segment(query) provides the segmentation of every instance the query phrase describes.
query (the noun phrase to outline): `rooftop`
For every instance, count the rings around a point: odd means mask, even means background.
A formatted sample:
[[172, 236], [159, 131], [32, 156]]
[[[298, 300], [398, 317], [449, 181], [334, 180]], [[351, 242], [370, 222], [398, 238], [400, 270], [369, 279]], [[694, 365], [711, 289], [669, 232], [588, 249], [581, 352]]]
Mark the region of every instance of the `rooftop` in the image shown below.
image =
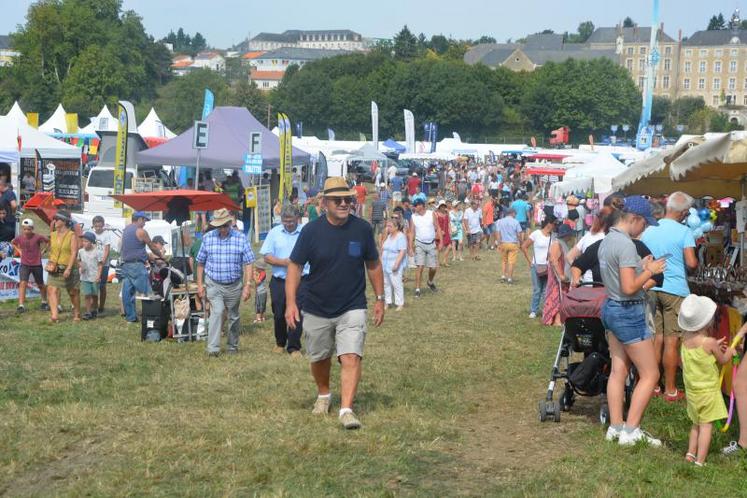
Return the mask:
[[[649, 43], [651, 36], [651, 27], [633, 27], [627, 28], [607, 27], [596, 28], [586, 43], [589, 44], [616, 44], [617, 38], [622, 29], [624, 43]], [[671, 43], [676, 41], [661, 30], [660, 35], [660, 42]]]
[[710, 30], [698, 31], [683, 42], [683, 45], [690, 46], [720, 46], [738, 44], [747, 44], [747, 30], [728, 30]]
[[348, 29], [344, 29], [340, 30], [287, 30], [282, 33], [270, 33], [262, 32], [253, 37], [251, 41], [284, 42], [282, 43], [299, 42], [301, 35], [353, 35], [360, 36], [360, 34]]
[[284, 71], [259, 71], [255, 69], [252, 69], [251, 74], [251, 80], [255, 81], [257, 80], [278, 81], [282, 80], [284, 75]]
[[196, 61], [198, 59], [211, 59], [222, 55], [218, 52], [214, 51], [203, 51], [198, 53], [195, 57]]
[[255, 59], [265, 53], [265, 51], [251, 51], [242, 55], [242, 59], [250, 60]]
[[0, 35], [0, 49], [10, 49], [10, 36], [8, 35]]
[[254, 59], [274, 59], [297, 60], [301, 60], [306, 61], [311, 60], [315, 60], [348, 54], [350, 51], [340, 50], [316, 49], [307, 48], [285, 47], [265, 52], [265, 53], [259, 56]]

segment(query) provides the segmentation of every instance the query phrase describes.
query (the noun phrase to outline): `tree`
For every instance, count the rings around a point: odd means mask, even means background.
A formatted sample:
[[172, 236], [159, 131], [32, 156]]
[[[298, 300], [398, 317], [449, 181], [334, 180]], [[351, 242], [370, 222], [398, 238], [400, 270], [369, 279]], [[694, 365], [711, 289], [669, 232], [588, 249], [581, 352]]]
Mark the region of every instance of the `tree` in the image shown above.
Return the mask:
[[555, 34], [554, 30], [550, 29], [545, 29], [538, 34]]
[[707, 28], [708, 31], [717, 30], [722, 30], [726, 29], [726, 22], [724, 17], [722, 13], [719, 13], [717, 16], [715, 15], [710, 18]]
[[103, 103], [118, 99], [127, 99], [136, 102], [155, 98], [157, 84], [168, 80], [170, 60], [164, 47], [148, 36], [138, 15], [131, 11], [121, 12], [121, 0], [43, 0], [29, 6], [26, 23], [12, 37], [13, 47], [21, 53], [11, 68], [3, 75], [2, 92], [6, 97], [20, 100], [22, 105], [31, 111], [47, 116], [62, 99], [69, 111], [87, 116], [98, 111]]
[[577, 29], [579, 43], [585, 43], [595, 30], [595, 27], [592, 21], [587, 21], [580, 23]]
[[253, 115], [262, 121], [262, 117], [266, 113], [268, 101], [267, 96], [257, 87], [256, 83], [246, 80], [242, 80], [233, 85], [228, 92], [226, 104], [230, 105], [244, 107], [248, 109]]
[[634, 21], [631, 17], [627, 16], [623, 21], [623, 28], [632, 28], [636, 25]]
[[393, 46], [395, 58], [402, 60], [409, 60], [414, 59], [417, 55], [417, 38], [410, 31], [406, 24], [401, 31], [394, 37], [394, 46]]
[[448, 39], [443, 35], [432, 35], [430, 42], [430, 47], [436, 54], [441, 55], [445, 54], [448, 51], [450, 43]]
[[490, 36], [484, 35], [478, 39], [474, 41], [474, 44], [493, 44], [497, 43], [495, 38]]
[[208, 69], [199, 69], [192, 71], [187, 75], [174, 79], [160, 89], [156, 101], [156, 106], [162, 119], [175, 132], [180, 133], [192, 126], [194, 120], [201, 117], [205, 89], [209, 88], [215, 95], [216, 103], [227, 102], [229, 98], [229, 88], [223, 76]]
[[633, 122], [637, 117], [637, 111], [640, 107], [640, 93], [624, 68], [619, 66], [608, 59], [597, 59], [586, 61], [569, 60], [560, 64], [549, 63], [536, 70], [532, 79], [528, 82], [526, 92], [522, 100], [522, 109], [535, 129], [547, 131], [562, 126], [569, 126], [576, 136], [583, 136], [590, 132], [607, 130], [611, 124]]
[[193, 53], [197, 53], [206, 49], [207, 47], [207, 41], [200, 32], [196, 32], [191, 42], [191, 48]]

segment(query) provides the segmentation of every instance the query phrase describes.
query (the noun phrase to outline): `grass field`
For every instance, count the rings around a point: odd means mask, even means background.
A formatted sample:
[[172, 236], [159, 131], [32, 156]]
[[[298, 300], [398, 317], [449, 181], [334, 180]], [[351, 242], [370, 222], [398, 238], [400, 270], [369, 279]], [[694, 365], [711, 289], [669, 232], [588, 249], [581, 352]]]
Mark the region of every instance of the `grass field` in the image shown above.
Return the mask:
[[[689, 425], [683, 404], [669, 405], [654, 399], [643, 426], [665, 441], [664, 449], [622, 448], [603, 442], [603, 430], [597, 422], [598, 399], [583, 399], [558, 423], [537, 421], [537, 402], [543, 395], [560, 332], [525, 318], [531, 287], [524, 267], [513, 287], [498, 284], [497, 256], [486, 254], [481, 262], [458, 263], [438, 274], [441, 292], [413, 299], [411, 282], [406, 285], [406, 308], [402, 313], [388, 312], [383, 327], [369, 330], [363, 376], [356, 407], [364, 426], [360, 431], [343, 432], [335, 415], [317, 419], [310, 414], [315, 392], [306, 362], [271, 353], [274, 344], [270, 321], [258, 327], [251, 325], [253, 306], [244, 306], [240, 355], [208, 360], [202, 343], [140, 343], [138, 326], [123, 324], [111, 301], [107, 318], [74, 325], [68, 312], [56, 327], [38, 310], [16, 317], [13, 302], [0, 305], [0, 495], [7, 496], [504, 496], [747, 496], [747, 459], [727, 460], [716, 454], [729, 437], [717, 435], [708, 467], [699, 469], [683, 462]], [[333, 413], [339, 408], [339, 398], [334, 396]]]

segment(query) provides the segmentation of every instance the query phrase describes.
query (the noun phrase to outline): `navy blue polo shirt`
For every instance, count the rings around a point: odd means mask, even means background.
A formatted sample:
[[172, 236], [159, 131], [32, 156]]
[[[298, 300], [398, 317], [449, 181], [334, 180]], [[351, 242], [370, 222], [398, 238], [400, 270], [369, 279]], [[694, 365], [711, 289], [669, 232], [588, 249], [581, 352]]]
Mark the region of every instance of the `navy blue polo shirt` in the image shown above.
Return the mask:
[[307, 292], [304, 298], [304, 311], [316, 316], [327, 318], [335, 318], [350, 310], [366, 309], [366, 261], [377, 261], [379, 257], [371, 226], [368, 222], [351, 215], [344, 225], [339, 226], [331, 225], [325, 215], [305, 225], [301, 232], [290, 256], [290, 260], [299, 265], [310, 264]]

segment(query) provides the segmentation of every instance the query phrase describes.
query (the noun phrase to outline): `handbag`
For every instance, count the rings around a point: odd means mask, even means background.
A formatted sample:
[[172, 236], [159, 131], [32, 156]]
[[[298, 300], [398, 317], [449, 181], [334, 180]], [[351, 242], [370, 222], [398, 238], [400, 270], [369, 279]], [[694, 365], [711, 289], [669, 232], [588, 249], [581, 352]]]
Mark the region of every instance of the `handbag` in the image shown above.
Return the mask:
[[[536, 264], [536, 254], [537, 253], [533, 254], [535, 272], [538, 277], [544, 277], [548, 275], [548, 271], [549, 267], [547, 263], [543, 264]], [[552, 242], [552, 237], [550, 237], [550, 242], [548, 243], [548, 247], [546, 257], [546, 261], [549, 256], [549, 249]]]

